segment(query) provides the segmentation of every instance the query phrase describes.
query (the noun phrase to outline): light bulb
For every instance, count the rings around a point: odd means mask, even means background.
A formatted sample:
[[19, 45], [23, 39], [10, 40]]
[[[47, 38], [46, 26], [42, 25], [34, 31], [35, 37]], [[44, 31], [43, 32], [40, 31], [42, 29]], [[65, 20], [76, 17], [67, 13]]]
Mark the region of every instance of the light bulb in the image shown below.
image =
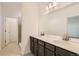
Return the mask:
[[53, 7], [56, 7], [57, 6], [57, 2], [53, 2]]
[[49, 4], [49, 8], [52, 8], [52, 6], [50, 2]]

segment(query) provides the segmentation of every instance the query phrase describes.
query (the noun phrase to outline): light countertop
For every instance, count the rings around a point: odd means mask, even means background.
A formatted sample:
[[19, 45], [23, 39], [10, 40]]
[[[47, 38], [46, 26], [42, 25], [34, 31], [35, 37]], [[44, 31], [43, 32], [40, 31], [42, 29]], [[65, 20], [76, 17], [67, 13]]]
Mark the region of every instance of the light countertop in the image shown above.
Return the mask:
[[[75, 42], [74, 40], [67, 41], [61, 40], [64, 38], [62, 36], [52, 35], [38, 36], [40, 35], [30, 35], [32, 36], [39, 39], [40, 40], [44, 41], [57, 46], [70, 51], [75, 53], [79, 54], [79, 42]], [[79, 41], [79, 40], [78, 39], [78, 41]]]

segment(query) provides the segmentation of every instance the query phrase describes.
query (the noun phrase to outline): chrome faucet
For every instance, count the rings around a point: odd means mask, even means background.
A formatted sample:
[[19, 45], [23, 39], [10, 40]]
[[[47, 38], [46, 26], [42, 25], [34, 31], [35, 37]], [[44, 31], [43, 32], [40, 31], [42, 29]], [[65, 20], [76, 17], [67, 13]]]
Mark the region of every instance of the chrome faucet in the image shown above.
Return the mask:
[[63, 40], [68, 41], [69, 41], [69, 39], [68, 35], [64, 35]]

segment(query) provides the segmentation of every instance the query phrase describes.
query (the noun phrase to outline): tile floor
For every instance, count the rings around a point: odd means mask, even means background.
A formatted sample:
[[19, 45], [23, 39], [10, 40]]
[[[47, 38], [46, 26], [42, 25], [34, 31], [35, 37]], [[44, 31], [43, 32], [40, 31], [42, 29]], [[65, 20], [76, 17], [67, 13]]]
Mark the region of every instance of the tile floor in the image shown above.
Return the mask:
[[19, 46], [16, 42], [11, 42], [13, 43], [9, 44], [4, 48], [0, 51], [0, 56], [20, 56], [21, 55], [20, 51], [20, 47]]
[[29, 54], [25, 54], [24, 56], [35, 56], [31, 53], [27, 53]]
[[21, 53], [20, 46], [15, 42], [13, 42], [9, 44], [3, 48], [0, 52], [0, 56], [35, 56], [31, 53], [25, 54], [26, 55], [21, 55]]

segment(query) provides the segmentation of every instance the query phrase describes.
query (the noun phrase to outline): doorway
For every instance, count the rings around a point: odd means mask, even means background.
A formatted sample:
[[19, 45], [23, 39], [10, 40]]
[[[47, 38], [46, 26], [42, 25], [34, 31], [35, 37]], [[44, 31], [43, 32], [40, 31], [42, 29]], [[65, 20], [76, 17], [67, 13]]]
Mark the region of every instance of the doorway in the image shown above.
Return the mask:
[[16, 42], [18, 45], [18, 18], [6, 17], [5, 18], [5, 45], [7, 45], [12, 42]]

